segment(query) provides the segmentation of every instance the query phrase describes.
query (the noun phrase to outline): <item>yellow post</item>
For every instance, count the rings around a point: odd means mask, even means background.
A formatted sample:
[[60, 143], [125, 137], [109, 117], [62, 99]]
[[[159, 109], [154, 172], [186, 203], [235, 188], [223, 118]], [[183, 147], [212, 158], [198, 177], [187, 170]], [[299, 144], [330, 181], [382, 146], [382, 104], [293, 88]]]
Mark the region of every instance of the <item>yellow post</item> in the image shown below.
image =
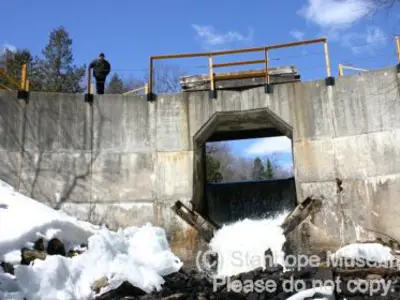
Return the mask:
[[91, 83], [90, 82], [89, 94], [94, 94], [94, 85]]
[[209, 72], [210, 86], [210, 90], [213, 91], [215, 90], [214, 73], [213, 70], [213, 59], [211, 55], [209, 57]]
[[88, 87], [88, 94], [93, 94], [93, 88], [91, 82], [91, 70], [92, 69], [88, 68], [87, 82], [88, 86], [87, 89]]
[[146, 83], [144, 87], [144, 93], [147, 94], [148, 94], [148, 83]]
[[396, 41], [396, 49], [397, 51], [398, 61], [400, 64], [400, 46], [399, 37], [397, 36], [395, 37]]
[[339, 76], [343, 76], [343, 71], [342, 64], [339, 64]]
[[22, 90], [26, 90], [26, 77], [27, 65], [25, 64], [22, 65], [21, 76], [21, 80], [20, 89]]
[[151, 56], [150, 60], [149, 71], [149, 75], [148, 90], [148, 94], [152, 94], [153, 92], [153, 59]]
[[29, 82], [30, 84], [29, 80], [26, 80], [26, 87], [25, 85], [26, 91], [29, 91]]
[[271, 84], [270, 83], [270, 78], [268, 68], [268, 51], [266, 47], [265, 50], [265, 73], [266, 75], [265, 80], [267, 85]]
[[325, 59], [326, 67], [327, 77], [331, 77], [331, 71], [329, 55], [327, 40], [326, 42], [325, 40], [324, 45], [324, 49]]

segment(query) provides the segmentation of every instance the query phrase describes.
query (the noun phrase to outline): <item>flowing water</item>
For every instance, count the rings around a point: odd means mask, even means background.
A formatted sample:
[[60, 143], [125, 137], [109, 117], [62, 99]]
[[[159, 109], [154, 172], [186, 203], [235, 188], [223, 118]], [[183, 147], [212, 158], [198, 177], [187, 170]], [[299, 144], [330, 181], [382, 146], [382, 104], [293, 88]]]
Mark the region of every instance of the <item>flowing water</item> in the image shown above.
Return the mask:
[[284, 266], [284, 252], [281, 250], [286, 239], [280, 226], [289, 213], [285, 211], [271, 218], [255, 220], [253, 219], [245, 219], [228, 225], [224, 225], [215, 235], [210, 244], [211, 250], [218, 254], [218, 276], [233, 276], [243, 272], [247, 272], [260, 267], [266, 268], [265, 252], [269, 249], [272, 253], [273, 257], [272, 263]]

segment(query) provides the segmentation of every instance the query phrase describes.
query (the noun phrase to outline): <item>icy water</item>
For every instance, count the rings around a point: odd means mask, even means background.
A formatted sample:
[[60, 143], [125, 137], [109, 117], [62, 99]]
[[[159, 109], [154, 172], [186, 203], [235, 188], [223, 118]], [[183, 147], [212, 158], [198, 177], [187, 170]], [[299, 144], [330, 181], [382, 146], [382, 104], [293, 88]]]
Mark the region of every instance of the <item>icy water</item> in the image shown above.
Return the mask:
[[266, 268], [265, 251], [270, 249], [274, 258], [269, 261], [283, 265], [284, 257], [284, 252], [281, 250], [286, 239], [280, 226], [283, 222], [289, 213], [285, 211], [272, 218], [255, 220], [253, 219], [245, 219], [222, 227], [215, 235], [210, 244], [211, 249], [218, 254], [218, 276], [232, 276], [243, 272], [247, 272], [260, 267]]

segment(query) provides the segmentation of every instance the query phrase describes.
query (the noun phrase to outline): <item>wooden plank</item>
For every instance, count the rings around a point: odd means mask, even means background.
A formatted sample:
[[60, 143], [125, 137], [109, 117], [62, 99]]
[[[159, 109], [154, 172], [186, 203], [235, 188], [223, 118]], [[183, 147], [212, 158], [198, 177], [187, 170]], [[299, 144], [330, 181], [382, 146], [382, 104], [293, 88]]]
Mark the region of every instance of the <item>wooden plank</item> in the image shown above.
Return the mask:
[[[237, 90], [251, 87], [260, 86], [265, 84], [265, 76], [266, 74], [264, 69], [258, 69], [254, 70], [240, 71], [233, 72], [217, 73], [215, 76], [215, 85], [216, 89]], [[279, 84], [300, 81], [300, 76], [294, 67], [288, 66], [289, 67], [269, 68], [270, 78], [270, 84]], [[180, 78], [180, 84], [183, 91], [192, 91], [209, 90], [210, 86], [209, 75], [201, 74], [202, 75], [184, 76]]]
[[208, 242], [210, 242], [216, 230], [221, 229], [218, 225], [200, 215], [199, 213], [190, 209], [180, 201], [177, 201], [172, 208], [173, 211], [185, 221], [190, 225], [197, 230], [200, 236]]

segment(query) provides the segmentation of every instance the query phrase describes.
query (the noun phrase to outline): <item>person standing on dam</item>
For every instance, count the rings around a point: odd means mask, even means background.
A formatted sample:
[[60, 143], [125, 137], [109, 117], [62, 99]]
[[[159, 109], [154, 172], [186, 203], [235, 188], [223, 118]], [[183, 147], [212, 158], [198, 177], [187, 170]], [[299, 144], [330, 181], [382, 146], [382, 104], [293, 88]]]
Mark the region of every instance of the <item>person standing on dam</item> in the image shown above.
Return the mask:
[[111, 66], [109, 62], [105, 59], [105, 55], [102, 53], [100, 53], [99, 57], [91, 62], [89, 66], [89, 70], [93, 68], [93, 75], [96, 80], [96, 88], [97, 94], [104, 94], [105, 85], [106, 79], [109, 74], [111, 71]]

